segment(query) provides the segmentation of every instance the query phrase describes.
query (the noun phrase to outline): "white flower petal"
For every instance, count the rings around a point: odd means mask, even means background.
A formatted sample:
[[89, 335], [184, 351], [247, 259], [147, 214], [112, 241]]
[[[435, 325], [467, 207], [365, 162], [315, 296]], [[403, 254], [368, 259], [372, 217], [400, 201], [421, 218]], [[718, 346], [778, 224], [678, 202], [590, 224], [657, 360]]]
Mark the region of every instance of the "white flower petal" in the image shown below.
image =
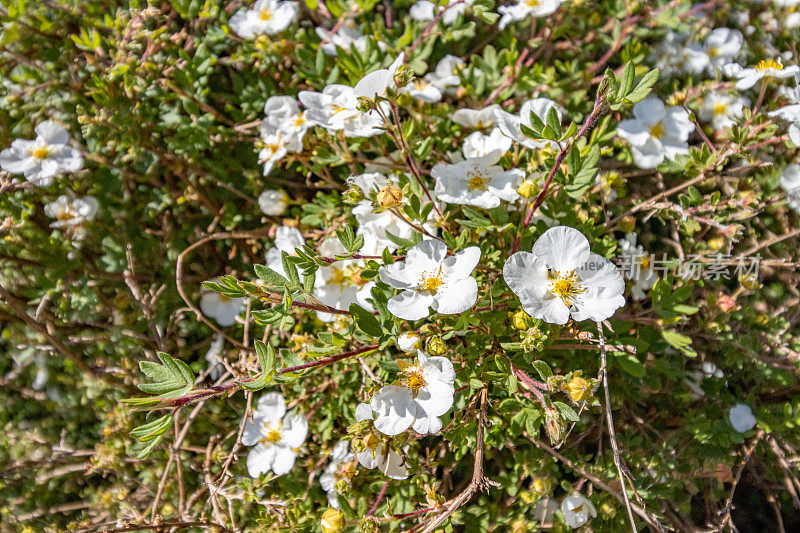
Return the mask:
[[565, 273], [581, 267], [589, 258], [590, 252], [589, 242], [581, 232], [568, 226], [558, 226], [549, 229], [537, 240], [532, 249], [533, 254], [542, 258], [550, 269]]

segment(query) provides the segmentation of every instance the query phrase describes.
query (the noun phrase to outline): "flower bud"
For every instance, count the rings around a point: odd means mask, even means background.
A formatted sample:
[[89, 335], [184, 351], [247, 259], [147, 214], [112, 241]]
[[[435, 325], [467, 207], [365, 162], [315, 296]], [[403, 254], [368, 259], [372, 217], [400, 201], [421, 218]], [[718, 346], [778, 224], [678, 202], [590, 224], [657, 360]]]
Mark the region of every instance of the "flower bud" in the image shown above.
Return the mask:
[[560, 443], [563, 433], [563, 423], [558, 412], [553, 408], [546, 408], [545, 412], [547, 432], [551, 442], [554, 445]]
[[576, 403], [588, 400], [592, 395], [590, 382], [584, 379], [580, 376], [580, 372], [575, 372], [571, 380], [563, 385], [563, 390], [568, 393], [571, 399]]
[[269, 216], [281, 216], [286, 210], [288, 202], [288, 197], [284, 191], [268, 190], [263, 192], [262, 192], [258, 198], [258, 204], [263, 213]]
[[337, 509], [329, 508], [323, 514], [321, 522], [321, 526], [323, 533], [337, 533], [343, 530], [345, 524], [345, 520], [343, 512]]
[[528, 323], [529, 315], [522, 310], [518, 310], [512, 317], [512, 323], [514, 328], [520, 330], [526, 330], [528, 327]]
[[551, 479], [538, 477], [533, 480], [532, 489], [537, 495], [541, 496], [550, 493], [552, 487], [552, 483]]
[[531, 198], [539, 192], [539, 187], [537, 183], [530, 179], [526, 179], [528, 180], [523, 181], [517, 189], [518, 194], [525, 198]]
[[383, 209], [390, 209], [399, 206], [403, 199], [403, 191], [394, 185], [389, 185], [377, 194], [376, 199], [379, 206]]
[[420, 347], [421, 343], [421, 337], [417, 333], [412, 331], [413, 332], [405, 332], [400, 335], [397, 339], [397, 345], [403, 352], [408, 353], [414, 353]]
[[436, 356], [440, 356], [446, 353], [446, 345], [444, 341], [439, 337], [433, 337], [427, 340], [427, 352], [432, 355]]
[[372, 516], [367, 516], [362, 519], [359, 525], [361, 533], [380, 533], [379, 518]]
[[344, 201], [349, 204], [357, 204], [366, 199], [364, 194], [360, 187], [356, 186], [351, 186], [344, 194]]

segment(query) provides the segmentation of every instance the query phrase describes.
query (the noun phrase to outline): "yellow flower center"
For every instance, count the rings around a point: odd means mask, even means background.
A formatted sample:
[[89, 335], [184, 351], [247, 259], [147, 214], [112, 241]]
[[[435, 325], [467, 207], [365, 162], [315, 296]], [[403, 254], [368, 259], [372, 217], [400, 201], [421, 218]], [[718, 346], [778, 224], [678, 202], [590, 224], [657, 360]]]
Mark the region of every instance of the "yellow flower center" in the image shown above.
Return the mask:
[[426, 291], [434, 296], [444, 283], [444, 277], [441, 265], [434, 273], [430, 274], [426, 272], [421, 275], [418, 291]]
[[416, 370], [408, 375], [407, 379], [408, 383], [408, 387], [414, 391], [416, 391], [423, 387], [426, 383], [422, 374], [421, 370]]
[[304, 115], [300, 113], [294, 121], [294, 126], [299, 128], [300, 127], [304, 124], [306, 123], [306, 119]]
[[758, 63], [755, 67], [756, 70], [761, 71], [765, 71], [769, 69], [778, 70], [782, 70], [783, 66], [780, 59], [776, 62], [775, 60], [771, 59], [766, 59], [768, 60], [763, 60]]
[[526, 0], [526, 4], [527, 6], [532, 8], [537, 7], [540, 5], [540, 1], [538, 0]]
[[223, 303], [227, 303], [231, 301], [232, 299], [229, 297], [222, 294], [219, 294], [219, 300]]
[[658, 139], [660, 139], [664, 134], [664, 128], [662, 123], [658, 121], [658, 123], [651, 127], [650, 130], [650, 134], [653, 138]]
[[334, 114], [342, 111], [346, 109], [345, 108], [336, 104], [331, 104], [331, 109]]
[[423, 80], [419, 80], [414, 83], [416, 89], [419, 90], [424, 90], [427, 85], [427, 82], [424, 82]]
[[272, 10], [267, 7], [266, 7], [260, 11], [260, 19], [263, 21], [268, 21], [273, 17], [273, 13]]
[[643, 256], [639, 258], [639, 262], [641, 267], [646, 270], [650, 268], [651, 262], [651, 257], [646, 255]]
[[726, 114], [727, 110], [727, 106], [723, 103], [718, 103], [714, 106], [713, 110], [713, 114], [716, 116], [722, 115]]
[[281, 422], [279, 421], [277, 426], [273, 426], [268, 422], [264, 422], [264, 426], [266, 430], [263, 434], [265, 435], [261, 439], [261, 443], [270, 443], [274, 444], [280, 441], [282, 436], [281, 433]]
[[477, 190], [486, 190], [488, 181], [483, 173], [481, 169], [472, 169], [467, 174], [467, 186], [470, 191]]
[[557, 296], [567, 305], [572, 305], [578, 295], [587, 290], [581, 286], [577, 276], [577, 272], [573, 270], [566, 273], [549, 271], [548, 276], [550, 283], [550, 292]]
[[714, 58], [718, 56], [719, 54], [719, 50], [717, 47], [713, 47], [708, 50], [708, 55], [710, 58]]
[[69, 208], [60, 208], [56, 216], [57, 220], [62, 222], [71, 220], [76, 216], [74, 212]]
[[47, 159], [50, 155], [50, 147], [46, 146], [41, 146], [33, 149], [29, 151], [29, 155], [39, 160]]

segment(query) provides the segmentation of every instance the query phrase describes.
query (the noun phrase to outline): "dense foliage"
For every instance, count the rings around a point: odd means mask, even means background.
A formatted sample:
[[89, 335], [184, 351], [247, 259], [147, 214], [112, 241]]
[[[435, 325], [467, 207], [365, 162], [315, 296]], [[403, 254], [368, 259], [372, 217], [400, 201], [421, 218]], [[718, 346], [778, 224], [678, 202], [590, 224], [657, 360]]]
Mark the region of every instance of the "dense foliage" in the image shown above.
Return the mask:
[[800, 7], [792, 0], [722, 2], [569, 0], [412, 2], [232, 0], [9, 0], [0, 7], [0, 318], [0, 521], [11, 530], [450, 531], [624, 531], [787, 531], [800, 527], [799, 276], [800, 144]]

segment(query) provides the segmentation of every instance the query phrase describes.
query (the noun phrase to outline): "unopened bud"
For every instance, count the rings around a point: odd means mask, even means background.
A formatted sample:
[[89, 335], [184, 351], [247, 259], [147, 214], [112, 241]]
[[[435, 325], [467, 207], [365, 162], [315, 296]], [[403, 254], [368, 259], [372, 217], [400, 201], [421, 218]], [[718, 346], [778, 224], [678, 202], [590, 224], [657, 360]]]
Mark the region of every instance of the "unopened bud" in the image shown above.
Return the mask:
[[403, 191], [394, 185], [389, 185], [377, 194], [376, 199], [379, 206], [384, 209], [390, 209], [399, 206], [403, 199]]
[[380, 527], [378, 518], [373, 516], [367, 516], [362, 519], [359, 525], [361, 533], [380, 533]]
[[343, 530], [345, 523], [344, 513], [341, 510], [330, 508], [322, 514], [321, 526], [323, 533], [337, 533]]
[[351, 204], [357, 204], [366, 199], [364, 194], [360, 187], [356, 186], [351, 186], [344, 194], [344, 202]]
[[552, 485], [552, 480], [545, 478], [536, 478], [533, 482], [532, 489], [536, 494], [540, 496], [548, 494], [550, 492]]
[[552, 444], [555, 445], [560, 442], [563, 434], [563, 425], [559, 413], [553, 408], [547, 408], [545, 411], [547, 432]]
[[571, 380], [564, 385], [564, 391], [568, 393], [571, 399], [576, 403], [588, 400], [591, 396], [591, 384], [585, 379], [581, 378], [579, 372], [575, 372], [575, 373]]
[[380, 439], [373, 433], [371, 432], [363, 438], [362, 443], [365, 449], [374, 450], [380, 443]]
[[527, 329], [528, 325], [528, 321], [529, 315], [522, 310], [520, 310], [513, 314], [512, 320], [513, 327], [519, 330], [523, 330]]
[[517, 189], [518, 194], [525, 198], [531, 198], [539, 192], [539, 187], [537, 183], [530, 179], [526, 179], [528, 180], [523, 181]]
[[440, 356], [446, 353], [446, 345], [444, 341], [439, 337], [431, 337], [427, 342], [427, 352], [432, 355], [436, 356]]
[[403, 352], [410, 353], [416, 352], [416, 350], [420, 347], [421, 343], [421, 337], [417, 333], [413, 332], [405, 332], [399, 336], [397, 340], [397, 345]]

